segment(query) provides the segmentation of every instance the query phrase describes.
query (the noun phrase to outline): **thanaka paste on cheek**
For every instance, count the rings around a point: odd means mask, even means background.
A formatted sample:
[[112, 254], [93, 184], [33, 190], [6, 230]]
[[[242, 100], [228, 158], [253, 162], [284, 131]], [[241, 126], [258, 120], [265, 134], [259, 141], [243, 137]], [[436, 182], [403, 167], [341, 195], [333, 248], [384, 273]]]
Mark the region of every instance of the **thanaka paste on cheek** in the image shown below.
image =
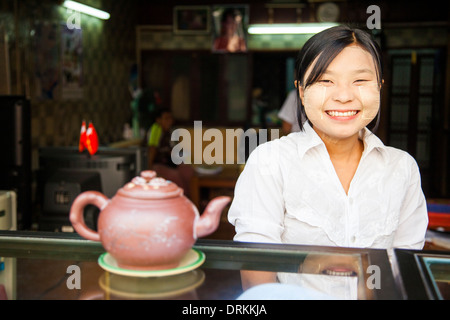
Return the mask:
[[378, 112], [380, 105], [380, 94], [378, 89], [378, 85], [375, 81], [370, 83], [362, 86], [358, 86], [358, 88], [362, 105], [362, 112], [361, 117], [363, 120], [367, 120], [372, 121], [376, 116]]
[[324, 115], [323, 113], [326, 95], [327, 93], [327, 87], [316, 83], [307, 88], [304, 93], [304, 101], [305, 111], [307, 115], [309, 120], [314, 124], [314, 120], [318, 120], [317, 113], [316, 111], [320, 110], [320, 120], [324, 120]]

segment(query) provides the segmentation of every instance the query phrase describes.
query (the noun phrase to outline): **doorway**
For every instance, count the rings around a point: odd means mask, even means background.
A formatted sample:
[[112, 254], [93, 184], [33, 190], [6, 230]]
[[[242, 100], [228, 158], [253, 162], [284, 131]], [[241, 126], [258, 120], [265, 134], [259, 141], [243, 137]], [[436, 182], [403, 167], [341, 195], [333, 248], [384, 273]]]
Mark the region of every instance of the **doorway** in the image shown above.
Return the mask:
[[390, 66], [389, 82], [388, 115], [387, 141], [388, 145], [404, 150], [416, 159], [419, 166], [422, 178], [422, 188], [427, 198], [444, 197], [444, 193], [448, 166], [446, 162], [446, 148], [444, 147], [447, 134], [444, 130], [445, 122], [445, 110], [444, 106], [445, 92], [445, 49], [406, 49], [404, 50], [390, 50], [388, 54]]

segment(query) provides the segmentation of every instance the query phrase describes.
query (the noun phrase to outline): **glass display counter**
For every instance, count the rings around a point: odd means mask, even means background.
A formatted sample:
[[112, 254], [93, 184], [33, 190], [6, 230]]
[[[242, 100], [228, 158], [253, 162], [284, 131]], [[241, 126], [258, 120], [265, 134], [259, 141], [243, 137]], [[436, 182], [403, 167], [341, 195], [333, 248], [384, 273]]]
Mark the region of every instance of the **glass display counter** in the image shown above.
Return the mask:
[[398, 269], [401, 276], [402, 286], [401, 286], [404, 291], [403, 295], [408, 299], [450, 300], [450, 252], [427, 251], [407, 250], [396, 249], [395, 253]]
[[[179, 272], [145, 276], [120, 273], [105, 269], [101, 264], [99, 259], [105, 252], [101, 244], [83, 239], [76, 234], [54, 233], [0, 231], [0, 255], [3, 267], [0, 273], [0, 283], [3, 287], [3, 298], [24, 300], [53, 299], [165, 299], [236, 300], [243, 294], [240, 270], [274, 272], [278, 283], [302, 288], [306, 299], [319, 292], [322, 297], [333, 299], [402, 299], [401, 291], [396, 285], [386, 250], [289, 245], [246, 243], [217, 240], [198, 240], [193, 249], [203, 257], [200, 262], [194, 259], [195, 266]], [[266, 292], [264, 297], [276, 300], [278, 296]], [[430, 263], [430, 270], [436, 270], [434, 263]]]

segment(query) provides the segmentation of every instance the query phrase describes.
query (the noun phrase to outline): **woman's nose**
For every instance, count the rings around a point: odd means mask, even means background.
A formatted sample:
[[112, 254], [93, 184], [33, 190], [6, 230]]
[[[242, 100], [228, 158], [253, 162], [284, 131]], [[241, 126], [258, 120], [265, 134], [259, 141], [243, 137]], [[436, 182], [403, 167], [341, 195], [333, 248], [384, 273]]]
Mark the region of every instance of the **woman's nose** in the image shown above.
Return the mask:
[[354, 88], [348, 85], [340, 85], [335, 87], [332, 94], [332, 98], [334, 101], [338, 101], [342, 103], [353, 101], [355, 95], [354, 94]]

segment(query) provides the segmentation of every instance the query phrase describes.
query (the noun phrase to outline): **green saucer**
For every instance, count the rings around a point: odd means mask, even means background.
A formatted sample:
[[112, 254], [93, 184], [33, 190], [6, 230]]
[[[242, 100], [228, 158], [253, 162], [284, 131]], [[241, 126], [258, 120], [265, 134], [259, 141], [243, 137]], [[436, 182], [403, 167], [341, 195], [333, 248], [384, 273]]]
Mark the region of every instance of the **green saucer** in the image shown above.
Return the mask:
[[107, 253], [102, 254], [98, 259], [98, 263], [104, 270], [115, 274], [127, 276], [138, 277], [158, 277], [175, 275], [187, 272], [193, 270], [197, 268], [203, 264], [205, 260], [205, 253], [195, 249], [191, 249], [183, 258], [177, 268], [158, 270], [135, 270], [120, 268], [117, 263], [114, 257]]

